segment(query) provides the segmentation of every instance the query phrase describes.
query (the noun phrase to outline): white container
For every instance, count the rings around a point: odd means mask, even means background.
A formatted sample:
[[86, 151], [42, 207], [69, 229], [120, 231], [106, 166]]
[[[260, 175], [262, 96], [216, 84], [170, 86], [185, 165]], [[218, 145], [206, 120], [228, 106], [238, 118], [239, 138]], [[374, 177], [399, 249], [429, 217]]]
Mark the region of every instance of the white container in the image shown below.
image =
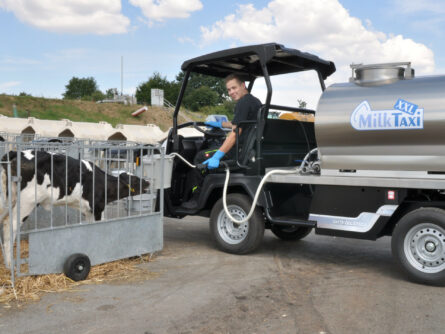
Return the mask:
[[154, 211], [156, 202], [156, 194], [142, 194], [130, 197], [129, 197], [125, 203], [126, 210], [140, 212], [150, 211], [150, 212]]
[[162, 165], [162, 159], [160, 154], [156, 154], [149, 156], [144, 156], [140, 165], [136, 169], [136, 175], [145, 179], [150, 182], [150, 188], [152, 189], [171, 188], [171, 181], [173, 162], [173, 157], [165, 156], [164, 162], [163, 177], [163, 182], [161, 185]]

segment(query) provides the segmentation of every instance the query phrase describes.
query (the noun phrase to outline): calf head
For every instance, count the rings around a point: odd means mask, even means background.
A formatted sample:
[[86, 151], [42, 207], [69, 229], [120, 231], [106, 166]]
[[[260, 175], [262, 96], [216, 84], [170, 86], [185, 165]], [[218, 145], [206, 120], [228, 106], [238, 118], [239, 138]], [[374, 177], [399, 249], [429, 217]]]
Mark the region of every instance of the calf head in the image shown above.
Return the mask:
[[150, 184], [149, 182], [136, 176], [126, 173], [121, 173], [119, 176], [123, 194], [121, 194], [121, 197], [132, 196], [147, 192]]

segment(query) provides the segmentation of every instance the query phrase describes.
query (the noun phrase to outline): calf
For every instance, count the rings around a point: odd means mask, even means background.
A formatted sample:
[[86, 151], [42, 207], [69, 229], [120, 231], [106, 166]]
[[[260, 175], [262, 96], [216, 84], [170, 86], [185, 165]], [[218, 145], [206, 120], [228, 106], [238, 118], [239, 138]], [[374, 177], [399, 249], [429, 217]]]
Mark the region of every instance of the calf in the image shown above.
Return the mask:
[[[76, 208], [80, 208], [88, 221], [100, 220], [106, 204], [125, 197], [136, 195], [146, 191], [149, 186], [148, 182], [135, 176], [123, 172], [117, 177], [107, 174], [102, 170], [86, 160], [79, 160], [63, 155], [40, 151], [27, 150], [20, 153], [20, 174], [21, 178], [20, 189], [20, 226], [37, 204], [48, 210], [54, 205], [65, 205]], [[11, 185], [11, 194], [8, 194], [7, 175], [6, 164], [2, 163], [1, 174], [2, 189], [6, 195], [0, 206], [0, 217], [3, 217], [3, 231], [5, 252], [7, 261], [7, 266], [10, 267], [10, 220], [8, 214], [8, 197], [11, 197], [12, 206], [13, 240], [15, 239], [17, 227], [17, 185], [14, 181]], [[11, 161], [11, 176], [17, 176], [18, 152], [12, 151], [3, 156], [2, 162]]]

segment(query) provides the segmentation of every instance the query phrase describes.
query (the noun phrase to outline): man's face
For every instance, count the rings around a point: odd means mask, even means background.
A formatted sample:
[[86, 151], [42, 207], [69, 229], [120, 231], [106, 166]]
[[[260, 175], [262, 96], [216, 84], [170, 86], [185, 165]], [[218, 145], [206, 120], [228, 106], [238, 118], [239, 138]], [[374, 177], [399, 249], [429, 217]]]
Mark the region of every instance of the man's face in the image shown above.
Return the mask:
[[246, 94], [247, 94], [247, 90], [244, 83], [239, 82], [237, 79], [231, 79], [233, 80], [229, 80], [226, 84], [226, 86], [229, 96], [233, 99], [231, 100], [237, 101], [241, 98]]

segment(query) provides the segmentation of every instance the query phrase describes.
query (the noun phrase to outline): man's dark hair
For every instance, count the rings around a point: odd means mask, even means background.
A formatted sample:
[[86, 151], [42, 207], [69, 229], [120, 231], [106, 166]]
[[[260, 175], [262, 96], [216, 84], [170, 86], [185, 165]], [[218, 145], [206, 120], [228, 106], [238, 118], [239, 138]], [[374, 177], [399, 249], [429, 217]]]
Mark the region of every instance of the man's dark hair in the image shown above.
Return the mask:
[[237, 74], [232, 74], [228, 75], [225, 79], [225, 83], [228, 84], [226, 83], [234, 79], [238, 81], [240, 83], [244, 83], [244, 79], [243, 81]]

